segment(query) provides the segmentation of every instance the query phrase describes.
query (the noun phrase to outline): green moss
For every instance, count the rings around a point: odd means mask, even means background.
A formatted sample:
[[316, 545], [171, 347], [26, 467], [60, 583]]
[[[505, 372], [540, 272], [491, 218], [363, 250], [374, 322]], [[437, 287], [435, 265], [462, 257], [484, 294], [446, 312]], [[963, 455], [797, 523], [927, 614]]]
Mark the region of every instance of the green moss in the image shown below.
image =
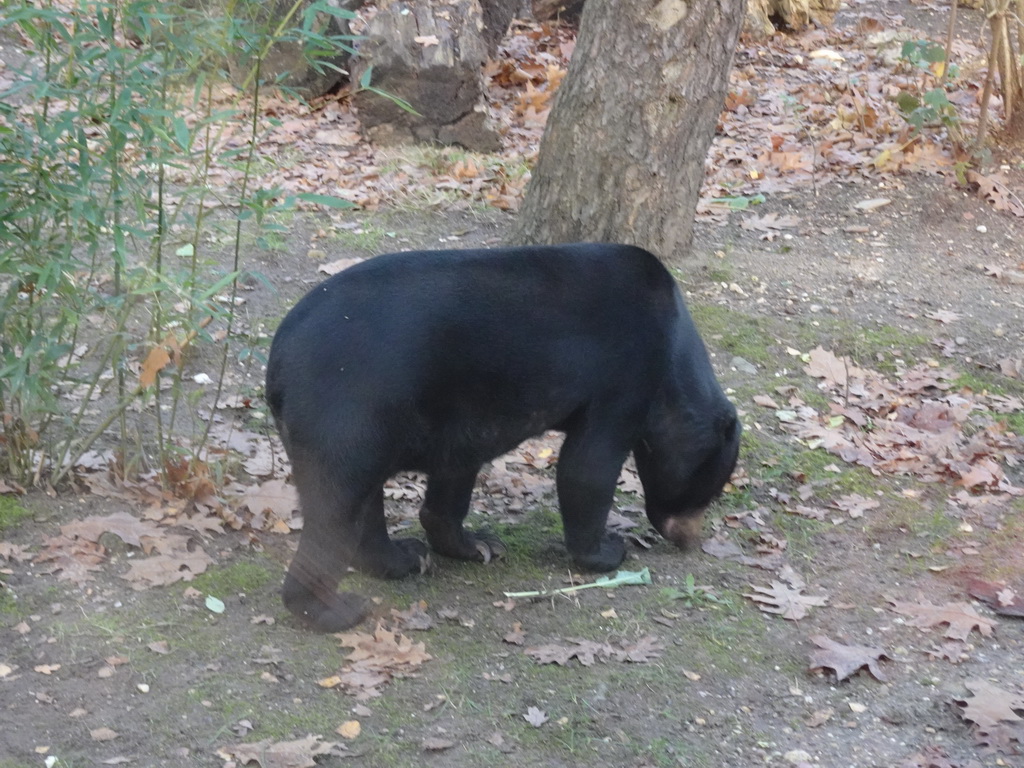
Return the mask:
[[22, 521], [32, 516], [32, 512], [20, 504], [17, 498], [10, 495], [0, 495], [0, 533], [13, 529]]
[[998, 418], [1006, 423], [1008, 430], [1019, 436], [1024, 436], [1024, 412], [1018, 412], [1010, 414], [1002, 415]]
[[4, 615], [13, 616], [21, 614], [22, 610], [13, 592], [6, 588], [0, 587], [0, 614]]
[[793, 345], [805, 351], [820, 346], [830, 350], [839, 356], [848, 356], [857, 364], [871, 367], [889, 375], [896, 371], [898, 359], [908, 363], [930, 356], [929, 340], [923, 335], [886, 324], [867, 326], [833, 316], [815, 316], [815, 323], [800, 323], [789, 326], [795, 340]]
[[741, 357], [749, 362], [765, 366], [772, 361], [771, 349], [777, 346], [777, 341], [766, 327], [766, 321], [719, 305], [695, 304], [690, 306], [690, 311], [701, 334], [712, 346], [723, 349], [730, 354]]
[[220, 597], [255, 592], [278, 577], [262, 564], [249, 561], [239, 561], [227, 566], [211, 568], [194, 579], [191, 586], [203, 593]]
[[1007, 378], [999, 374], [977, 368], [969, 372], [961, 372], [952, 383], [954, 390], [968, 389], [972, 392], [1004, 396], [1024, 396], [1024, 383]]
[[[344, 696], [336, 691], [325, 690], [304, 697], [301, 706], [284, 706], [280, 704], [270, 707], [249, 701], [232, 701], [230, 705], [245, 713], [239, 716], [250, 718], [257, 726], [252, 735], [260, 739], [286, 739], [299, 737], [308, 733], [319, 734], [330, 737], [341, 723], [348, 718], [344, 714], [348, 701], [339, 701]], [[239, 715], [232, 715], [237, 722]]]

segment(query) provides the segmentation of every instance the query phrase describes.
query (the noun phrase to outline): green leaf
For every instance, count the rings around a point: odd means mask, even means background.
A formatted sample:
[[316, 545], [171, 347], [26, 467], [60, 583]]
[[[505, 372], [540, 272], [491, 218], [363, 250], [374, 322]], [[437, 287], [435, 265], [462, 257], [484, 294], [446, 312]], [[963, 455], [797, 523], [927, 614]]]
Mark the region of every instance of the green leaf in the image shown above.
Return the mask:
[[223, 601], [211, 595], [208, 595], [205, 600], [205, 604], [208, 610], [217, 614], [224, 614], [226, 606]]
[[359, 86], [364, 89], [369, 87], [371, 82], [373, 66], [371, 64], [364, 72], [361, 76], [359, 82]]
[[945, 50], [943, 46], [937, 43], [930, 43], [922, 49], [922, 58], [929, 63], [936, 63], [945, 61]]
[[191, 144], [191, 135], [185, 120], [179, 116], [174, 116], [172, 123], [176, 142], [181, 149], [187, 151]]
[[752, 205], [764, 203], [767, 200], [763, 194], [758, 194], [753, 196], [728, 196], [712, 199], [712, 204], [727, 206], [731, 210], [745, 210]]
[[192, 257], [194, 254], [194, 247], [192, 243], [187, 243], [176, 250], [174, 254], [180, 257]]
[[903, 113], [908, 114], [912, 112], [916, 109], [921, 106], [920, 100], [915, 96], [909, 92], [903, 91], [896, 96], [896, 104]]
[[937, 109], [941, 109], [952, 106], [948, 99], [947, 95], [944, 89], [940, 88], [935, 88], [925, 93], [923, 99], [925, 103]]

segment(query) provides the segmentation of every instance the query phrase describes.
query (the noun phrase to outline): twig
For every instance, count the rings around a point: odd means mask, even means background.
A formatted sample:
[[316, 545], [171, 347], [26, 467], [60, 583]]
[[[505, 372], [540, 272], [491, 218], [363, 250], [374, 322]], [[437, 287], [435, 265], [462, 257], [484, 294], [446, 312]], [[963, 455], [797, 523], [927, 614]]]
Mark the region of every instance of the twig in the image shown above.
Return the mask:
[[511, 598], [523, 598], [532, 597], [536, 598], [547, 597], [561, 594], [568, 595], [583, 589], [599, 587], [604, 588], [612, 588], [627, 585], [651, 585], [650, 570], [646, 567], [639, 571], [634, 572], [628, 571], [618, 571], [614, 577], [600, 577], [594, 582], [561, 588], [542, 590], [535, 590], [519, 592], [503, 592], [505, 596]]
[[958, 5], [958, 0], [952, 0], [944, 56], [943, 75], [940, 80], [940, 84], [944, 84], [949, 78], [952, 44], [953, 42]]

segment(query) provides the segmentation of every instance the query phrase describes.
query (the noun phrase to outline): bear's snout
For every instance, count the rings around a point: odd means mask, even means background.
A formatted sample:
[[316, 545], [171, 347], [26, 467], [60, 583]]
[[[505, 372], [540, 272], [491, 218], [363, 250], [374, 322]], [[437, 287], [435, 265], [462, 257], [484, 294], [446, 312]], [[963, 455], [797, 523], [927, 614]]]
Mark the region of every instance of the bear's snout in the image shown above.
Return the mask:
[[680, 516], [669, 517], [665, 519], [660, 528], [660, 532], [664, 538], [673, 543], [681, 549], [688, 549], [697, 545], [702, 539], [702, 531], [704, 519], [704, 509], [700, 511]]

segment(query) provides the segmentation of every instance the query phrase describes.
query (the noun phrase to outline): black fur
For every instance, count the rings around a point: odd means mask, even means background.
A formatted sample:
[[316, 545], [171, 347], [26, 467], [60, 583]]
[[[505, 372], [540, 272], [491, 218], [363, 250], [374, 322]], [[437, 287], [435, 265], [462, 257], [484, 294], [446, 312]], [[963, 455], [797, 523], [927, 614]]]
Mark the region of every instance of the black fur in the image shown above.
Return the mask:
[[351, 267], [314, 288], [286, 316], [273, 340], [267, 374], [267, 398], [292, 463], [305, 520], [298, 550], [282, 592], [287, 607], [317, 630], [331, 632], [349, 628], [367, 616], [367, 605], [359, 596], [335, 591], [348, 565], [381, 577], [398, 578], [424, 569], [428, 549], [417, 540], [391, 540], [385, 528], [382, 484], [399, 470], [418, 470], [430, 475], [420, 519], [432, 550], [454, 558], [486, 560], [503, 552], [499, 541], [463, 530], [475, 477], [483, 464], [549, 428], [566, 433], [557, 466], [557, 487], [567, 549], [578, 566], [602, 572], [616, 568], [625, 556], [624, 542], [604, 529], [620, 469], [631, 451], [635, 454], [650, 521], [680, 547], [693, 539], [703, 512], [729, 478], [736, 461], [741, 425], [718, 383], [674, 279], [654, 256], [639, 248], [619, 245], [576, 245], [389, 254]]

